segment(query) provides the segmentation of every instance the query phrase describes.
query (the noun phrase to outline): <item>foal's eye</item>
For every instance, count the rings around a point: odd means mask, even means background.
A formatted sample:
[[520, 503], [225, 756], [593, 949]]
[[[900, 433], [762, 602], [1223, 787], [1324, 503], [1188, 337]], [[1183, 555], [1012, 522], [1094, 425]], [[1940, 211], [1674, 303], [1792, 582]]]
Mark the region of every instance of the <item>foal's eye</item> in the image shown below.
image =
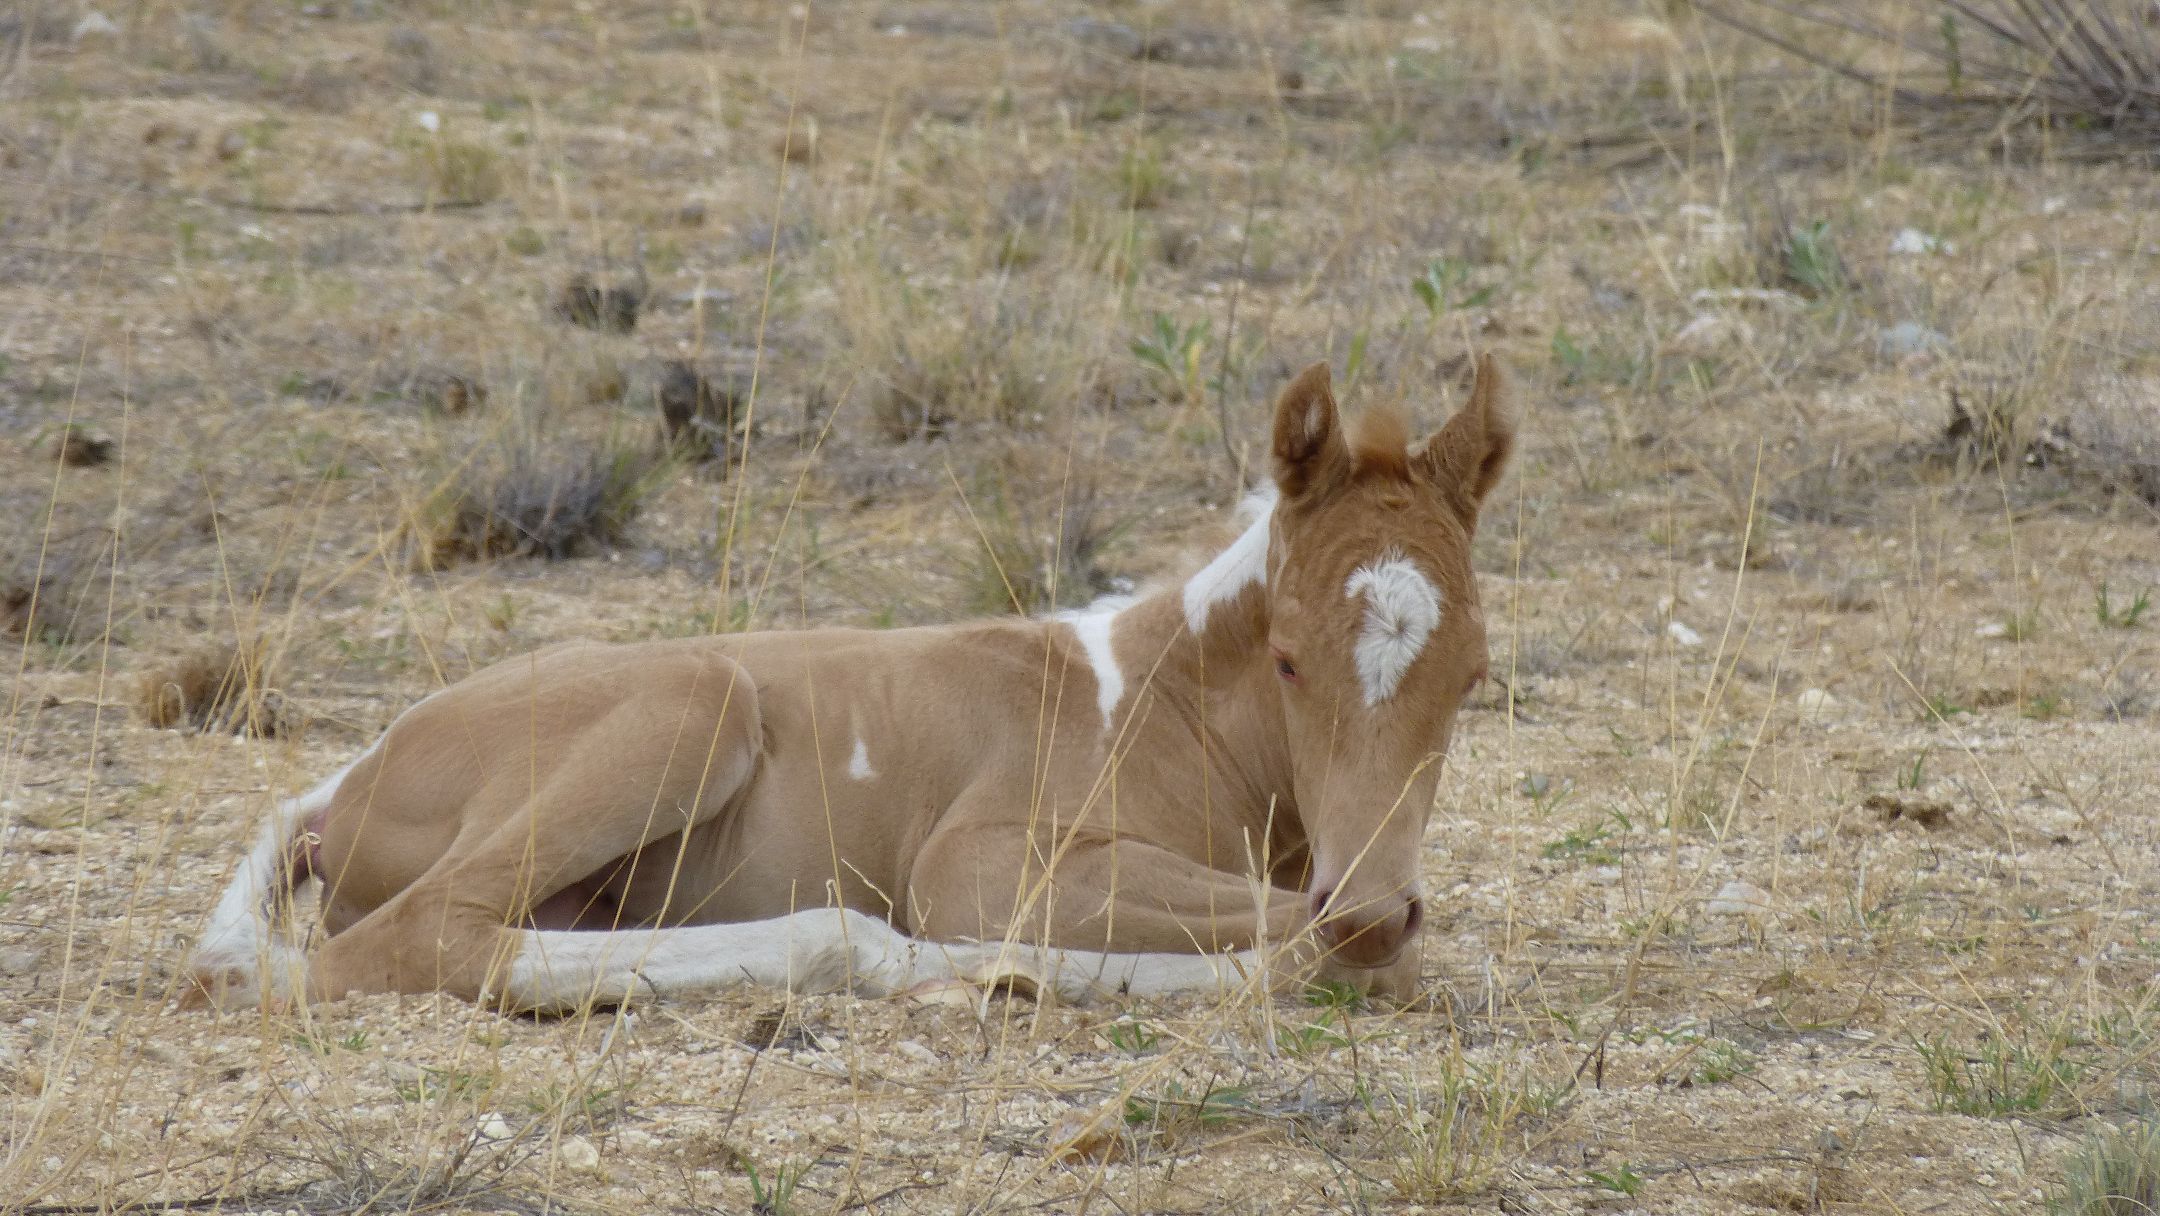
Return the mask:
[[1277, 672], [1285, 680], [1294, 682], [1299, 678], [1297, 669], [1293, 661], [1289, 657], [1278, 654], [1275, 658]]

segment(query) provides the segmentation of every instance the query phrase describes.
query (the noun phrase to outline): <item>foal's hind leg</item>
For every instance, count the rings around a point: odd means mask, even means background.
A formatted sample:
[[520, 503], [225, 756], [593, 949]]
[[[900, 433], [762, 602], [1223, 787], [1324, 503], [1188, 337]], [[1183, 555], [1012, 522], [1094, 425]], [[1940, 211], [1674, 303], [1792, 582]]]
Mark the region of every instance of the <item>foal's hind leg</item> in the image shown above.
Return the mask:
[[[410, 884], [325, 943], [313, 963], [307, 989], [311, 999], [333, 999], [352, 991], [445, 991], [471, 998], [502, 989], [499, 977], [518, 952], [522, 939], [509, 926], [528, 917], [536, 906], [642, 848], [713, 818], [731, 803], [756, 768], [761, 732], [756, 693], [749, 676], [727, 659], [713, 659], [696, 670], [665, 673], [560, 739], [550, 739], [534, 773], [508, 772], [491, 777], [459, 816], [463, 826], [446, 852]], [[680, 903], [694, 904], [705, 892], [687, 889], [676, 893]]]

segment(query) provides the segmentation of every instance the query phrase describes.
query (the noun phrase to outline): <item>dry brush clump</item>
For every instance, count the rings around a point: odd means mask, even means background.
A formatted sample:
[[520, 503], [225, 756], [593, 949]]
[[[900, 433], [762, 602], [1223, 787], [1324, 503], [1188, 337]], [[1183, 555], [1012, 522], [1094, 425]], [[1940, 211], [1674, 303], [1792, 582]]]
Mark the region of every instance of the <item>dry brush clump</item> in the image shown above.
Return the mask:
[[859, 369], [859, 390], [876, 433], [893, 442], [938, 438], [955, 429], [1034, 428], [1083, 407], [1102, 363], [1098, 342], [1089, 327], [1102, 304], [1084, 279], [1044, 275], [1033, 279], [1001, 275], [962, 287], [907, 271], [872, 245], [858, 243], [836, 248], [833, 269], [838, 327], [846, 342], [842, 355]]
[[1913, 104], [1946, 108], [1978, 107], [2011, 117], [2055, 118], [2077, 125], [2141, 134], [2160, 128], [2160, 37], [2150, 5], [2140, 0], [1911, 0], [1872, 5], [1795, 4], [1779, 0], [1720, 0], [1696, 5], [1701, 12], [1822, 67]]
[[416, 561], [425, 569], [439, 569], [458, 562], [511, 557], [536, 557], [558, 561], [618, 543], [672, 469], [670, 460], [647, 446], [613, 437], [591, 440], [565, 436], [550, 442], [522, 436], [505, 444], [468, 453], [423, 504], [413, 525]]
[[157, 729], [187, 730], [198, 733], [228, 733], [261, 738], [292, 734], [300, 725], [299, 716], [284, 694], [284, 659], [267, 641], [259, 640], [204, 645], [177, 659], [151, 667], [140, 676], [135, 704], [145, 723]]

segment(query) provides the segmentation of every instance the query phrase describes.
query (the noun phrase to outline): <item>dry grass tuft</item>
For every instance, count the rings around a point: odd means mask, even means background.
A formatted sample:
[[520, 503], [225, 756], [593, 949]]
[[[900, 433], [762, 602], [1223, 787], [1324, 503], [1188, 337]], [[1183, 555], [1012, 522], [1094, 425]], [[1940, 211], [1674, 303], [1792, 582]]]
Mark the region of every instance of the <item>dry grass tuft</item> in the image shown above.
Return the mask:
[[418, 526], [418, 557], [423, 568], [438, 569], [457, 562], [509, 557], [570, 558], [619, 541], [672, 468], [667, 460], [642, 446], [611, 438], [585, 443], [566, 438], [547, 443], [518, 437], [499, 449], [475, 453], [424, 506]]
[[2091, 1135], [2067, 1163], [2062, 1189], [2050, 1200], [2049, 1209], [2056, 1216], [2149, 1216], [2160, 1211], [2160, 1122], [2148, 1117], [2135, 1120], [2125, 1127]]
[[635, 329], [647, 295], [647, 289], [642, 281], [632, 284], [601, 285], [588, 274], [581, 273], [572, 277], [559, 291], [554, 306], [554, 314], [562, 320], [580, 327], [616, 333], [627, 333]]
[[745, 404], [744, 396], [733, 376], [722, 370], [705, 368], [686, 360], [668, 360], [662, 365], [655, 391], [666, 441], [699, 460], [732, 460]]
[[0, 574], [0, 636], [69, 647], [107, 635], [107, 602], [113, 580], [112, 539], [108, 534], [97, 533], [40, 551], [32, 534], [23, 550]]
[[[2022, 116], [2065, 119], [2076, 125], [2144, 133], [2160, 126], [2160, 36], [2155, 36], [2150, 5], [2142, 0], [2059, 0], [2043, 4], [2014, 0], [1904, 0], [1890, 5], [1798, 8], [1778, 0], [1741, 0], [1698, 6], [1711, 17], [1904, 102], [1949, 108], [1975, 106]], [[1845, 35], [1856, 35], [1862, 52], [1846, 50]], [[1884, 54], [1895, 60], [1915, 62], [1880, 63]]]
[[282, 693], [281, 661], [264, 643], [226, 643], [204, 648], [144, 673], [137, 689], [137, 707], [145, 722], [154, 728], [265, 738], [293, 734], [299, 724], [297, 714]]
[[1117, 579], [1104, 562], [1107, 550], [1129, 525], [1131, 504], [1118, 504], [1097, 475], [1077, 471], [1061, 485], [1056, 471], [1033, 467], [1041, 463], [1013, 452], [979, 478], [969, 506], [980, 535], [969, 584], [971, 607], [980, 612], [1030, 615], [1057, 609], [1081, 607], [1109, 593], [1132, 590], [1130, 582]]

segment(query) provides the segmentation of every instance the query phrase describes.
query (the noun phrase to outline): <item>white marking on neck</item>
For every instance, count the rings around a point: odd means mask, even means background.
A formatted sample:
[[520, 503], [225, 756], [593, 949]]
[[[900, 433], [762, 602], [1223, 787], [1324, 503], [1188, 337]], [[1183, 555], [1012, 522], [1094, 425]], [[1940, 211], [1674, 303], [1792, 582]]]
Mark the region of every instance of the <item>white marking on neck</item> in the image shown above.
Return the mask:
[[1441, 618], [1442, 600], [1439, 590], [1423, 571], [1399, 551], [1390, 550], [1355, 571], [1346, 582], [1345, 593], [1348, 598], [1366, 597], [1367, 606], [1362, 628], [1355, 647], [1355, 660], [1368, 708], [1392, 697]]
[[1234, 599], [1248, 587], [1267, 580], [1266, 560], [1271, 517], [1276, 504], [1276, 493], [1271, 486], [1247, 497], [1238, 510], [1251, 521], [1237, 540], [1186, 582], [1183, 591], [1183, 604], [1188, 628], [1195, 636], [1203, 632], [1213, 607]]
[[1125, 680], [1114, 651], [1113, 628], [1118, 612], [1129, 600], [1114, 596], [1099, 606], [1087, 610], [1062, 613], [1055, 618], [1071, 627], [1087, 656], [1097, 683], [1098, 701], [1106, 731], [1111, 727], [1115, 710], [1123, 696]]
[[865, 741], [859, 735], [855, 738], [847, 770], [849, 777], [857, 781], [867, 781], [875, 779], [878, 775], [870, 762]]

